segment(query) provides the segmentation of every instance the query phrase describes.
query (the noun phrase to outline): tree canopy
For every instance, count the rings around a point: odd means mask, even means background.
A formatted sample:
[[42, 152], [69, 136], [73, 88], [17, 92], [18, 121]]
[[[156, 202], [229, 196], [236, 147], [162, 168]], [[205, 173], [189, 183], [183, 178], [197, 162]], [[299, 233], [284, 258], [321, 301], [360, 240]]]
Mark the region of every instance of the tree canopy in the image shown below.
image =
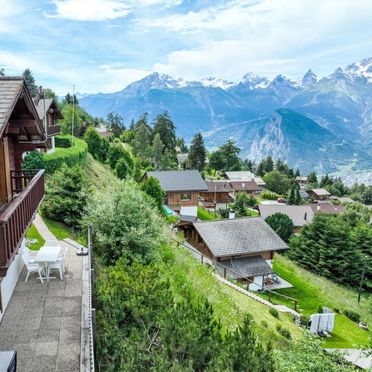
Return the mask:
[[192, 140], [189, 151], [188, 158], [188, 165], [190, 169], [196, 169], [200, 171], [204, 169], [206, 162], [206, 150], [204, 145], [204, 141], [202, 136], [200, 133], [196, 133]]
[[274, 231], [286, 242], [288, 242], [290, 237], [293, 235], [294, 227], [293, 221], [285, 214], [278, 212], [279, 213], [275, 213], [272, 215], [267, 217], [265, 220]]

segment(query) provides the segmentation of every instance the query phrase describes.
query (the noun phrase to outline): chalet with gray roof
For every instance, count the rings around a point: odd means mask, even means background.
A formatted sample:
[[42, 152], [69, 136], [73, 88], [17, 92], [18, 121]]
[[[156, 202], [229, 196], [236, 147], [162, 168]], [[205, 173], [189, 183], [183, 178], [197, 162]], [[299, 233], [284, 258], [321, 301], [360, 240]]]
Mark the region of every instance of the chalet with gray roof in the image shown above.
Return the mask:
[[295, 227], [301, 227], [307, 224], [312, 222], [314, 215], [312, 208], [308, 205], [278, 205], [260, 204], [258, 207], [262, 218], [265, 219], [270, 216], [276, 213], [281, 213], [286, 215], [292, 220]]
[[315, 189], [309, 190], [308, 193], [312, 199], [317, 200], [328, 200], [331, 195], [326, 189], [322, 188], [317, 188]]
[[206, 191], [200, 192], [200, 196], [203, 202], [203, 205], [208, 208], [211, 207], [215, 207], [217, 203], [226, 203], [233, 202], [233, 189], [230, 184], [228, 180], [206, 180], [205, 182], [207, 186], [208, 190]]
[[[204, 255], [218, 262], [225, 267], [232, 269], [230, 270], [222, 269], [228, 277], [234, 278], [239, 277], [240, 279], [245, 278], [251, 282], [250, 289], [257, 289], [263, 286], [265, 276], [272, 274], [272, 260], [275, 252], [288, 249], [286, 244], [271, 228], [260, 216], [253, 218], [244, 218], [213, 221], [206, 221], [193, 223], [194, 230], [190, 231], [187, 238], [190, 244], [197, 248]], [[217, 270], [221, 270], [218, 264], [216, 264]]]
[[225, 171], [225, 176], [228, 180], [233, 181], [251, 181], [251, 180], [255, 181], [258, 186], [262, 189], [265, 185], [265, 183], [262, 178], [256, 175], [249, 171], [227, 171], [226, 173]]
[[234, 195], [236, 195], [236, 193], [241, 192], [253, 195], [258, 194], [261, 190], [261, 186], [258, 185], [255, 180], [242, 180], [238, 181], [230, 181], [230, 184], [234, 191]]
[[333, 204], [329, 201], [319, 201], [316, 203], [311, 203], [310, 206], [315, 214], [318, 213], [332, 214], [334, 215], [342, 213], [346, 211], [345, 207], [341, 205], [335, 205]]
[[208, 187], [198, 171], [196, 170], [186, 170], [184, 171], [150, 171], [146, 173], [145, 177], [153, 177], [157, 178], [166, 194], [165, 203], [167, 205], [172, 209], [186, 216], [195, 215], [197, 210], [199, 193], [202, 192], [208, 191]]

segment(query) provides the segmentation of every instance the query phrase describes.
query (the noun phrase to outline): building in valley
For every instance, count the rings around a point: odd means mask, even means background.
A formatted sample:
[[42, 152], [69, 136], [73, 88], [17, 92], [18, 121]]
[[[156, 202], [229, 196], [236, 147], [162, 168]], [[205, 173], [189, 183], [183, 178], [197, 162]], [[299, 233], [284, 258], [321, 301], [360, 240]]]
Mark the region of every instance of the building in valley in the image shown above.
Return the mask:
[[223, 265], [216, 264], [216, 269], [224, 276], [229, 278], [249, 281], [249, 289], [256, 290], [263, 287], [265, 277], [273, 273], [272, 262], [275, 252], [288, 249], [288, 247], [285, 243], [270, 227], [261, 217], [256, 217], [252, 218], [247, 218], [229, 219], [213, 221], [194, 222], [192, 230], [187, 231], [187, 241], [205, 255]]
[[239, 181], [230, 181], [230, 184], [234, 192], [235, 197], [238, 192], [242, 192], [247, 194], [254, 195], [259, 194], [262, 189], [262, 187], [257, 184], [255, 180], [243, 180]]
[[332, 204], [330, 201], [318, 201], [317, 203], [313, 203], [309, 204], [315, 214], [316, 213], [334, 214], [339, 214], [345, 212], [346, 210], [345, 206]]
[[226, 173], [225, 171], [225, 176], [230, 182], [241, 181], [254, 181], [259, 187], [261, 192], [264, 187], [265, 187], [265, 183], [262, 179], [262, 178], [253, 174], [252, 172], [248, 171], [227, 171]]
[[206, 180], [205, 182], [207, 186], [208, 190], [206, 191], [200, 192], [200, 197], [202, 200], [204, 207], [209, 208], [215, 208], [219, 204], [226, 204], [234, 201], [233, 196], [233, 189], [230, 184], [228, 180]]
[[146, 173], [145, 177], [154, 177], [158, 179], [162, 188], [166, 192], [165, 204], [170, 208], [177, 212], [182, 216], [197, 216], [197, 209], [200, 193], [208, 191], [208, 187], [198, 171], [196, 170], [186, 170], [184, 171], [150, 171]]
[[26, 171], [22, 170], [23, 157], [26, 152], [35, 150], [46, 151], [48, 140], [47, 126], [44, 125], [23, 78], [0, 77], [0, 320], [9, 301], [23, 266], [20, 256], [24, 247], [24, 238], [44, 197], [44, 170], [32, 170]]
[[318, 188], [316, 189], [312, 189], [308, 191], [307, 191], [310, 197], [315, 200], [328, 200], [331, 195], [326, 189], [322, 188]]
[[295, 179], [296, 183], [298, 183], [301, 188], [305, 188], [305, 187], [308, 183], [308, 177], [306, 176], [297, 176]]

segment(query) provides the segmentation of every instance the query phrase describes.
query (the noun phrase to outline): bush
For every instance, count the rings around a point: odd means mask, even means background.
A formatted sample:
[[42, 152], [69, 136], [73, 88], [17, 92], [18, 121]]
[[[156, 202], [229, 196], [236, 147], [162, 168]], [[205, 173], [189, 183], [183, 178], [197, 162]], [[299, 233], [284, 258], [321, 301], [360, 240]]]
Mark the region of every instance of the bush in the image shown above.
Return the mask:
[[109, 190], [95, 195], [88, 206], [86, 215], [84, 219], [84, 226], [92, 224], [94, 228], [95, 250], [103, 259], [106, 264], [113, 264], [123, 255], [131, 259], [139, 258], [142, 261], [148, 261], [153, 257], [155, 250], [161, 243], [164, 239], [163, 234], [164, 222], [144, 195], [134, 183], [129, 181], [124, 183], [117, 181]]
[[323, 313], [323, 306], [320, 304], [319, 303], [318, 309], [318, 313]]
[[305, 315], [301, 314], [299, 318], [299, 322], [301, 326], [306, 327], [307, 327], [310, 320], [310, 318]]
[[268, 225], [278, 234], [280, 238], [287, 242], [292, 235], [294, 230], [294, 225], [292, 220], [285, 214], [278, 212], [272, 215], [267, 217], [265, 220]]
[[126, 160], [127, 159], [122, 158], [117, 162], [115, 170], [117, 177], [122, 180], [126, 179], [127, 177], [131, 175], [131, 169], [128, 164]]
[[149, 177], [148, 179], [144, 181], [141, 185], [141, 190], [143, 191], [153, 199], [157, 206], [160, 212], [162, 211], [162, 208], [164, 201], [165, 194], [162, 188], [158, 179], [154, 177]]
[[343, 314], [347, 317], [353, 321], [357, 323], [359, 323], [361, 317], [360, 314], [351, 309], [347, 308], [346, 307], [343, 311]]
[[110, 146], [110, 145], [109, 141], [105, 138], [101, 137], [98, 133], [94, 128], [90, 126], [87, 130], [84, 136], [84, 140], [85, 140], [88, 146], [88, 150], [96, 160], [98, 160], [102, 162], [106, 161], [109, 152]]
[[220, 214], [222, 218], [223, 218], [227, 219], [229, 216], [229, 210], [224, 208], [219, 208], [218, 210], [218, 214]]
[[278, 319], [280, 319], [279, 312], [274, 308], [270, 308], [269, 311], [269, 313], [273, 316]]
[[53, 173], [58, 170], [64, 165], [66, 165], [69, 167], [73, 167], [76, 165], [80, 165], [85, 163], [87, 158], [87, 145], [84, 141], [74, 137], [74, 146], [67, 148], [61, 148], [57, 147], [53, 153], [44, 154], [44, 163], [45, 169], [47, 173]]
[[71, 147], [71, 137], [67, 135], [63, 136], [55, 136], [55, 145], [56, 147], [65, 148]]
[[268, 191], [263, 191], [261, 194], [262, 199], [269, 200], [277, 200], [280, 196], [280, 195], [274, 192]]
[[44, 163], [43, 153], [40, 152], [36, 150], [33, 151], [28, 153], [25, 157], [22, 164], [22, 169], [25, 170], [29, 170], [34, 169], [32, 170], [40, 169], [44, 169], [45, 166]]
[[276, 325], [277, 332], [285, 338], [289, 340], [292, 339], [291, 333], [290, 332], [287, 328], [283, 328], [280, 323]]
[[63, 165], [61, 169], [57, 171], [51, 176], [47, 178], [46, 189], [46, 196], [41, 208], [42, 211], [45, 216], [53, 220], [62, 222], [67, 225], [78, 229], [88, 200], [88, 189], [87, 184], [79, 167], [76, 166], [71, 168], [65, 165]]

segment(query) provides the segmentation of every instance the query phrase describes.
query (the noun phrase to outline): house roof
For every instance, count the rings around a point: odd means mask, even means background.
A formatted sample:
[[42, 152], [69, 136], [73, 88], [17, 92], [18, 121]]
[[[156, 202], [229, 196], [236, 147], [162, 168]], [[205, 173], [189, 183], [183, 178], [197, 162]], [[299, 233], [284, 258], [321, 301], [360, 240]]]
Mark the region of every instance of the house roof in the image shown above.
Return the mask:
[[208, 187], [198, 171], [196, 170], [187, 170], [183, 171], [150, 171], [146, 173], [148, 177], [152, 176], [158, 179], [163, 190], [167, 192], [185, 191], [193, 191], [197, 192], [202, 191], [207, 191]]
[[260, 186], [264, 186], [265, 184], [261, 177], [254, 175], [252, 172], [248, 171], [229, 171], [225, 172], [225, 176], [230, 180], [233, 181], [241, 181], [245, 180], [246, 181], [253, 180]]
[[301, 189], [299, 191], [300, 196], [305, 199], [309, 197], [309, 195], [305, 190]]
[[288, 216], [293, 222], [295, 227], [300, 227], [306, 224], [311, 222], [314, 216], [314, 213], [312, 209], [309, 205], [274, 205], [260, 204], [258, 207], [262, 218], [266, 219], [267, 217], [272, 215], [276, 213], [282, 213]]
[[306, 176], [298, 176], [294, 179], [297, 181], [301, 181], [306, 182], [308, 181], [308, 177]]
[[234, 190], [233, 189], [230, 184], [229, 181], [225, 180], [206, 180], [205, 182], [208, 188], [208, 192], [231, 192]]
[[241, 180], [243, 181], [231, 181], [230, 183], [234, 191], [259, 191], [260, 189], [260, 188], [257, 183], [253, 180], [247, 181]]
[[337, 198], [340, 202], [345, 203], [352, 203], [355, 201], [349, 197], [339, 197]]
[[16, 103], [21, 92], [23, 88], [24, 80], [21, 78], [0, 77], [0, 134], [7, 123]]
[[338, 206], [334, 205], [330, 202], [323, 202], [321, 203], [314, 203], [310, 204], [311, 207], [314, 213], [321, 212], [319, 213], [333, 214], [337, 214], [345, 212], [346, 208], [343, 206]]
[[195, 228], [210, 250], [215, 257], [233, 256], [270, 251], [282, 250], [288, 248], [284, 242], [270, 227], [261, 217], [253, 217], [249, 218], [243, 218], [227, 220], [211, 221], [197, 222], [193, 224]]
[[322, 188], [319, 188], [315, 189], [309, 190], [313, 193], [318, 196], [327, 196], [331, 195], [326, 189]]
[[230, 259], [221, 261], [221, 264], [221, 265], [216, 264], [215, 263], [215, 267], [222, 277], [224, 273], [224, 268], [221, 266], [222, 265], [233, 271], [226, 270], [228, 271], [226, 273], [229, 278], [234, 279], [238, 279], [242, 277], [261, 276], [270, 274], [274, 272], [270, 266], [262, 257], [258, 255], [258, 256], [235, 258]]
[[35, 99], [34, 101], [38, 115], [41, 120], [44, 118], [44, 112], [48, 112], [48, 111], [53, 105], [57, 113], [59, 119], [62, 119], [63, 117], [57, 105], [53, 99], [51, 98], [44, 98], [46, 99], [42, 99], [38, 100], [37, 105], [36, 104]]

